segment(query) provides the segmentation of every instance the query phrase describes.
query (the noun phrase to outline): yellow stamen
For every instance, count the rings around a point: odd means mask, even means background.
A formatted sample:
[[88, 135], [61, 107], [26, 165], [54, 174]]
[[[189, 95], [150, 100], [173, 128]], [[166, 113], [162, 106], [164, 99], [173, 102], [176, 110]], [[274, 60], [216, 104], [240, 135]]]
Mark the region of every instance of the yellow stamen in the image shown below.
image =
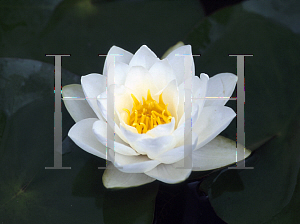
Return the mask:
[[153, 114], [158, 115], [154, 117], [159, 117], [163, 118], [163, 116], [157, 112], [156, 111], [152, 111]]
[[135, 110], [135, 121], [133, 122], [137, 123], [137, 117], [138, 113], [137, 115], [137, 110]]
[[150, 92], [150, 90], [148, 90], [147, 96], [147, 100], [150, 101], [154, 101], [154, 100], [151, 95]]
[[159, 117], [157, 117], [157, 122], [158, 124], [162, 124]]
[[159, 96], [159, 104], [161, 105], [165, 105], [165, 103], [163, 101], [162, 96], [162, 92]]
[[132, 94], [131, 95], [132, 97], [136, 106], [136, 108], [139, 104], [139, 102], [136, 97]]
[[143, 125], [143, 131], [141, 132], [146, 133], [147, 131], [147, 127], [144, 123], [140, 123], [140, 125]]
[[162, 106], [161, 108], [157, 102], [154, 102], [155, 107], [161, 111], [165, 110], [162, 108]]
[[142, 114], [142, 117], [140, 123], [143, 123], [146, 116], [147, 115]]
[[143, 105], [146, 105], [146, 101], [144, 97], [142, 97], [143, 101]]
[[149, 121], [149, 117], [147, 115], [146, 120], [146, 124], [147, 130], [149, 127], [148, 125]]
[[167, 109], [168, 104], [164, 104], [162, 97], [162, 92], [159, 96], [159, 103], [153, 99], [151, 95], [150, 90], [148, 90], [147, 95], [147, 100], [143, 96], [140, 103], [137, 98], [132, 94], [131, 95], [133, 102], [132, 112], [130, 115], [130, 110], [124, 108], [123, 110], [127, 112], [128, 115], [127, 120], [128, 125], [136, 128], [139, 134], [143, 134], [161, 124], [165, 124], [171, 122], [172, 117], [170, 112]]
[[153, 129], [153, 116], [151, 115], [150, 128], [151, 129]]
[[165, 111], [164, 109], [162, 112], [162, 117], [166, 124], [167, 123], [169, 122], [167, 117], [164, 115]]
[[139, 124], [135, 123], [132, 125], [137, 127], [136, 128], [139, 134], [141, 134], [141, 128]]

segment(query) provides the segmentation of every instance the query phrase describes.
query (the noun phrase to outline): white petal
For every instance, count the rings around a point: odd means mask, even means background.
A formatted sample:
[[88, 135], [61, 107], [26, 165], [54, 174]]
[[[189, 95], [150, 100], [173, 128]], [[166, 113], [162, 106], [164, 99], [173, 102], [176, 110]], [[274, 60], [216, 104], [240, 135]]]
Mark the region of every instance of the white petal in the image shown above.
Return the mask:
[[160, 162], [166, 164], [171, 164], [177, 162], [185, 157], [190, 155], [195, 149], [197, 145], [198, 137], [196, 133], [192, 132], [192, 143], [191, 147], [188, 147], [189, 144], [187, 143], [183, 144], [180, 146], [169, 150], [163, 153], [157, 157], [155, 158]]
[[175, 128], [177, 125], [178, 121], [178, 117], [177, 112], [179, 101], [179, 94], [176, 80], [171, 80], [173, 81], [169, 82], [165, 88], [155, 94], [153, 98], [158, 102], [159, 94], [160, 96], [161, 92], [163, 93], [162, 96], [163, 102], [168, 105], [167, 109], [175, 119]]
[[[207, 74], [201, 73], [200, 78], [197, 76], [193, 76], [192, 79], [192, 108], [192, 117], [198, 117], [199, 113], [201, 113], [203, 107], [205, 102], [205, 98], [207, 90], [207, 86], [209, 78]], [[178, 114], [179, 124], [177, 125], [181, 125], [184, 121], [183, 114], [184, 116], [184, 104], [185, 98], [184, 83], [180, 83], [182, 84], [178, 87], [179, 91], [179, 97]], [[195, 114], [196, 110], [197, 108], [198, 110], [197, 114]], [[193, 120], [194, 123], [197, 120]]]
[[152, 77], [148, 70], [143, 67], [139, 67], [135, 66], [136, 67], [131, 67], [127, 75], [126, 80], [124, 85], [128, 88], [135, 91], [136, 95], [135, 96], [140, 102], [142, 99], [142, 97], [146, 97], [147, 95], [148, 89], [150, 90], [151, 94], [152, 95], [158, 92], [158, 90], [154, 84], [153, 78]]
[[172, 67], [170, 65], [167, 58], [163, 60], [160, 60], [153, 65], [150, 69], [149, 71], [155, 82], [154, 83], [156, 86], [158, 90], [162, 90], [168, 83], [175, 79], [176, 81], [176, 77], [173, 73]]
[[[107, 95], [106, 91], [105, 91], [98, 96], [97, 99], [98, 106], [105, 121], [107, 120]], [[114, 92], [115, 100], [114, 106], [116, 109], [116, 101], [118, 106], [118, 102], [122, 102], [123, 103], [127, 101], [124, 101], [124, 97], [128, 96], [128, 94], [126, 95], [123, 91], [122, 93], [123, 88], [119, 91], [118, 86], [119, 85], [110, 85], [108, 89], [108, 93], [112, 92], [112, 88], [116, 87], [115, 88]], [[120, 119], [121, 119], [119, 114], [117, 110], [114, 117], [115, 128], [114, 126], [115, 131], [120, 138], [125, 142], [128, 143], [128, 142], [125, 137], [122, 133], [119, 127], [120, 123]], [[122, 104], [118, 107], [125, 108], [127, 107], [122, 107], [123, 106]], [[122, 94], [119, 93], [121, 92]]]
[[115, 132], [124, 142], [128, 144], [128, 141], [127, 140], [121, 131], [119, 126], [116, 124], [115, 125]]
[[154, 128], [148, 131], [146, 134], [152, 137], [158, 137], [166, 135], [171, 135], [173, 133], [175, 126], [175, 118], [173, 117], [169, 123], [165, 124], [158, 125]]
[[186, 158], [175, 163], [171, 164], [161, 164], [156, 167], [150, 171], [144, 173], [151, 177], [163, 182], [173, 184], [181, 182], [185, 180], [189, 177], [190, 174], [192, 169], [187, 167], [191, 166], [192, 161], [187, 156]]
[[129, 65], [122, 62], [116, 62], [114, 63], [116, 64], [112, 63], [108, 66], [108, 72], [107, 70], [108, 77], [111, 76], [115, 77], [113, 78], [114, 82], [112, 83], [108, 82], [108, 86], [109, 86], [113, 84], [122, 85], [124, 85], [128, 71], [129, 71]]
[[172, 134], [175, 138], [176, 139], [176, 143], [175, 147], [178, 147], [183, 145], [184, 143], [184, 135], [185, 127], [185, 123], [182, 124], [176, 128]]
[[[85, 99], [85, 96], [82, 89], [81, 85], [77, 84], [73, 84], [65, 86], [62, 89], [62, 95], [65, 99], [64, 98], [64, 103], [69, 113], [75, 122], [88, 118], [97, 118], [96, 114], [94, 112], [91, 108], [88, 103]], [[69, 99], [65, 97], [73, 97]]]
[[112, 46], [108, 52], [104, 65], [103, 71], [103, 75], [107, 76], [107, 67], [112, 63], [115, 61], [116, 62], [122, 62], [126, 64], [130, 64], [129, 63], [133, 56], [133, 54], [121, 48], [116, 46]]
[[94, 111], [98, 117], [98, 118], [103, 120], [103, 118], [101, 115], [100, 109], [98, 108], [97, 101], [97, 96], [106, 90], [106, 77], [102, 75], [94, 73], [84, 76], [81, 77], [81, 83], [83, 91], [88, 102], [91, 107]]
[[[199, 110], [200, 112], [200, 107], [199, 102], [195, 101], [196, 102], [192, 102], [192, 111], [190, 116], [191, 120], [191, 124], [193, 128], [194, 123], [195, 125], [196, 123], [200, 113]], [[184, 111], [183, 115], [179, 121], [178, 124], [177, 128], [185, 124], [185, 122], [190, 122], [190, 120], [189, 119], [185, 117], [185, 113]]]
[[[97, 97], [97, 103], [103, 117], [107, 120], [107, 95], [109, 94], [113, 95], [114, 101], [114, 108], [122, 114], [123, 112], [126, 113], [123, 109], [123, 108], [131, 110], [133, 104], [133, 100], [131, 96], [130, 97], [131, 91], [129, 89], [122, 85], [116, 85], [114, 84], [109, 86], [107, 92], [105, 91], [99, 95]], [[120, 121], [120, 117], [115, 116], [115, 122], [117, 122], [116, 117], [118, 121]]]
[[[127, 173], [143, 173], [148, 171], [154, 168], [158, 165], [161, 163], [159, 161], [150, 159], [146, 156], [142, 155], [134, 156], [130, 156], [122, 155], [118, 153], [115, 153], [114, 161], [115, 163], [114, 165], [121, 171]], [[112, 152], [110, 155], [112, 159]]]
[[138, 173], [139, 174], [133, 173], [124, 173], [120, 171], [116, 168], [114, 166], [111, 162], [109, 164], [104, 172], [102, 179], [103, 183], [106, 188], [122, 188], [139, 186], [145, 184], [155, 181], [155, 179], [148, 176], [144, 174]]
[[193, 152], [192, 158], [193, 162], [193, 171], [197, 171], [210, 170], [229, 165], [236, 162], [236, 153], [244, 154], [244, 158], [247, 158], [252, 152], [246, 148], [244, 153], [244, 147], [238, 143], [236, 148], [236, 142], [222, 136], [218, 136], [204, 146], [197, 150]]
[[153, 138], [146, 134], [142, 134], [134, 133], [128, 130], [121, 124], [121, 130], [131, 146], [139, 153], [145, 155], [147, 154], [149, 158], [154, 159], [160, 154], [175, 147], [176, 143], [176, 140], [173, 135], [160, 136], [160, 137]]
[[[237, 80], [237, 76], [231, 73], [221, 73], [216, 75], [209, 79], [208, 84], [206, 97], [231, 97], [232, 94], [235, 88]], [[204, 106], [222, 106], [226, 104], [229, 99], [219, 100], [221, 99], [207, 99]]]
[[100, 112], [104, 119], [106, 120], [107, 116], [107, 94], [105, 90], [104, 92], [103, 92], [99, 95], [97, 97], [97, 103], [98, 107], [100, 110]]
[[104, 159], [108, 159], [106, 157], [106, 147], [98, 141], [92, 130], [93, 124], [95, 122], [99, 120], [95, 118], [89, 118], [80, 121], [73, 125], [72, 127], [69, 131], [68, 135], [75, 143], [77, 145], [81, 148], [87, 152]]
[[192, 104], [192, 109], [191, 120], [187, 119], [185, 122], [185, 113], [182, 117], [178, 125], [178, 126], [172, 134], [176, 139], [177, 143], [176, 142], [176, 147], [180, 146], [184, 144], [184, 140], [185, 124], [191, 122], [192, 129], [195, 124], [197, 124], [199, 105], [197, 104]]
[[195, 76], [195, 71], [194, 62], [192, 54], [192, 50], [190, 45], [187, 45], [180, 47], [171, 52], [166, 58], [167, 58], [171, 66], [172, 67], [177, 80], [178, 85], [179, 85], [184, 81], [185, 67], [185, 59], [187, 56], [187, 60], [191, 60], [192, 68], [192, 76]]
[[210, 106], [208, 107], [204, 107], [195, 125], [194, 126], [193, 131], [197, 133], [198, 135], [198, 140], [197, 149], [203, 146], [213, 139], [229, 125], [232, 120], [236, 115], [236, 114], [231, 108], [224, 106]]
[[194, 99], [192, 99], [192, 100], [193, 103], [197, 103], [199, 106], [199, 111], [197, 112], [201, 113], [203, 106], [204, 108], [205, 99], [207, 91], [207, 86], [209, 81], [209, 77], [207, 74], [203, 73], [201, 73], [200, 76], [200, 78], [196, 76], [193, 77], [192, 95]]
[[135, 66], [141, 66], [149, 70], [153, 64], [157, 62], [159, 60], [153, 51], [150, 49], [145, 45], [142, 45], [137, 51], [132, 58], [129, 64], [130, 67]]
[[178, 95], [179, 101], [178, 105], [177, 114], [179, 121], [177, 124], [177, 128], [182, 124], [184, 120], [183, 115], [184, 117], [184, 108], [185, 96], [184, 83], [181, 83], [178, 87]]
[[[122, 124], [126, 129], [131, 131], [135, 133], [137, 133], [137, 131], [134, 127], [127, 125], [127, 121], [128, 115], [123, 109], [127, 109], [131, 112], [132, 112], [133, 100], [131, 96], [131, 93], [135, 95], [136, 96], [137, 95], [135, 91], [128, 88], [123, 85], [110, 85], [107, 92], [112, 94], [113, 88], [114, 90], [114, 96], [115, 102], [114, 100], [115, 114], [115, 121], [118, 126], [118, 127], [115, 127], [115, 130], [118, 135], [122, 138], [122, 140], [128, 143], [128, 141], [121, 131], [119, 134], [119, 125]], [[106, 100], [98, 98], [100, 106], [105, 107], [104, 105], [107, 105], [107, 98]]]
[[106, 146], [107, 142], [110, 141], [114, 141], [114, 151], [121, 154], [126, 155], [140, 155], [133, 149], [117, 135], [115, 135], [113, 140], [109, 139], [107, 139], [107, 123], [103, 121], [99, 120], [93, 123], [93, 131], [98, 140], [105, 146]]
[[[136, 95], [137, 95], [137, 92], [134, 90], [130, 89], [127, 87], [123, 85], [111, 85], [108, 89], [108, 93], [112, 93], [113, 90], [114, 92], [115, 103], [114, 104], [117, 111], [121, 114], [126, 113], [123, 109], [127, 109], [131, 112], [132, 112], [133, 102], [134, 102], [132, 97], [131, 94]], [[113, 89], [114, 87], [114, 91]]]

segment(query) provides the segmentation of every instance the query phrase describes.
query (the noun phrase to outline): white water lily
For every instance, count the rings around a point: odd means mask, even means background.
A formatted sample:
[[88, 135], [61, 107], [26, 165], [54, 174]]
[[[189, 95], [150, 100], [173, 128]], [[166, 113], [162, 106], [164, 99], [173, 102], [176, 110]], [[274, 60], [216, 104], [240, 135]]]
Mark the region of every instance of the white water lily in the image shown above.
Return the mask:
[[[186, 180], [192, 171], [209, 170], [225, 166], [236, 162], [236, 150], [244, 154], [244, 147], [235, 142], [218, 135], [228, 126], [236, 114], [231, 108], [224, 106], [229, 98], [210, 100], [204, 97], [231, 97], [237, 81], [237, 76], [230, 73], [221, 73], [210, 78], [205, 74], [200, 74], [200, 78], [195, 75], [191, 46], [187, 45], [179, 47], [173, 51], [164, 59], [160, 60], [147, 46], [143, 45], [134, 55], [118, 47], [114, 46], [109, 50], [108, 55], [123, 55], [112, 60], [107, 56], [102, 75], [94, 73], [81, 77], [81, 85], [76, 84], [65, 86], [63, 90], [63, 98], [74, 97], [86, 98], [86, 100], [64, 100], [66, 107], [76, 123], [70, 130], [68, 135], [77, 145], [87, 152], [104, 159], [113, 160], [111, 156], [112, 149], [106, 149], [107, 139], [107, 120], [109, 116], [107, 112], [107, 94], [114, 93], [114, 125], [115, 132], [114, 147], [114, 161], [109, 164], [103, 175], [103, 185], [108, 188], [138, 186], [157, 180], [172, 184]], [[185, 57], [192, 63], [192, 147], [192, 151], [184, 152], [184, 131], [185, 123], [184, 100], [184, 63]], [[108, 76], [114, 76], [114, 83], [110, 83]], [[245, 150], [245, 157], [250, 156], [250, 150]], [[185, 161], [190, 161], [192, 167], [186, 166]], [[179, 58], [178, 55], [186, 55]]]

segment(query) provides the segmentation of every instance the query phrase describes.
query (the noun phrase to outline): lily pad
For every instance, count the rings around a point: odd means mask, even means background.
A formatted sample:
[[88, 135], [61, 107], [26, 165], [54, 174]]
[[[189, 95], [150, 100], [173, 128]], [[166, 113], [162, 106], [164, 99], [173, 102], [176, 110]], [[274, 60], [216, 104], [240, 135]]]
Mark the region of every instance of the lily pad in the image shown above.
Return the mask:
[[[291, 216], [296, 217], [295, 205], [300, 204], [294, 193], [297, 182], [300, 160], [299, 141], [300, 137], [299, 126], [300, 100], [296, 97], [299, 91], [298, 84], [300, 80], [299, 75], [300, 67], [299, 63], [300, 36], [281, 24], [257, 14], [245, 10], [242, 5], [232, 6], [219, 11], [203, 20], [186, 38], [184, 42], [192, 45], [194, 54], [202, 54], [196, 61], [196, 66], [211, 76], [223, 72], [231, 72], [236, 74], [236, 57], [229, 57], [228, 54], [253, 54], [253, 57], [245, 57], [245, 139], [246, 147], [255, 150], [252, 156], [246, 160], [246, 166], [254, 167], [254, 170], [231, 170], [225, 169], [209, 184], [208, 190], [210, 201], [216, 212], [223, 220], [229, 223], [264, 223], [269, 221], [277, 215], [283, 223], [298, 223], [282, 214], [284, 207]], [[221, 134], [234, 140], [236, 136], [236, 123], [232, 121], [231, 125]], [[227, 105], [236, 108], [236, 102], [231, 101]]]
[[[72, 169], [58, 170], [44, 169], [53, 166], [54, 141], [53, 137], [54, 127], [54, 107], [53, 103], [54, 97], [53, 89], [54, 85], [54, 65], [31, 60], [7, 58], [0, 58], [1, 99], [0, 128], [1, 139], [0, 152], [0, 222], [7, 223], [101, 223], [121, 223], [125, 220], [129, 220], [129, 223], [152, 223], [154, 210], [154, 202], [157, 190], [157, 182], [138, 188], [134, 188], [130, 190], [121, 190], [113, 194], [102, 185], [102, 178], [103, 170], [97, 167], [105, 167], [105, 161], [87, 153], [76, 146], [68, 137], [64, 137], [63, 146], [65, 151], [73, 151], [63, 155], [63, 166]], [[79, 83], [79, 77], [65, 70], [62, 70], [62, 84]], [[74, 122], [65, 109], [63, 109], [63, 136], [67, 136], [67, 131]], [[115, 207], [127, 209], [125, 214], [120, 215]], [[119, 197], [124, 194], [123, 200]], [[141, 212], [136, 215], [136, 211]]]
[[300, 32], [300, 25], [298, 21], [300, 20], [300, 2], [296, 0], [288, 0], [284, 1], [276, 0], [267, 0], [263, 1], [255, 0], [251, 0], [249, 1], [245, 1], [242, 5], [245, 10], [250, 12], [254, 12], [267, 18], [269, 18], [282, 24], [289, 28], [294, 32], [299, 34]]
[[[29, 58], [45, 62], [52, 63], [51, 59], [44, 54], [71, 54], [70, 58], [63, 61], [64, 68], [81, 76], [95, 72], [102, 73], [105, 57], [98, 57], [98, 54], [106, 54], [113, 45], [119, 46], [133, 53], [144, 44], [148, 45], [158, 56], [162, 55], [166, 49], [179, 41], [194, 25], [198, 21], [205, 16], [198, 0], [186, 1], [114, 1], [74, 0], [54, 1], [45, 0], [39, 1], [27, 0], [25, 4], [21, 3], [17, 0], [13, 0], [8, 4], [0, 5], [0, 21], [2, 21], [2, 27], [0, 39], [0, 57], [8, 57]], [[8, 26], [13, 28], [3, 29]]]

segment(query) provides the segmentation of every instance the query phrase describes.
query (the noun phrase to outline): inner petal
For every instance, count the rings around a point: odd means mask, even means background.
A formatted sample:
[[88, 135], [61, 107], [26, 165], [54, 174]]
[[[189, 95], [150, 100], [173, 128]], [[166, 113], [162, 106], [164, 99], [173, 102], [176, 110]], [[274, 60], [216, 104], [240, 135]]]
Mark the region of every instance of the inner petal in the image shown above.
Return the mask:
[[172, 116], [168, 109], [167, 110], [168, 104], [164, 104], [162, 97], [163, 92], [159, 96], [159, 102], [153, 99], [151, 95], [150, 91], [148, 88], [147, 100], [142, 96], [142, 101], [138, 101], [138, 100], [132, 93], [131, 96], [133, 99], [133, 105], [131, 114], [130, 110], [126, 108], [122, 109], [127, 112], [127, 117], [125, 123], [128, 125], [136, 128], [139, 134], [143, 134], [161, 124], [166, 124], [171, 122]]

